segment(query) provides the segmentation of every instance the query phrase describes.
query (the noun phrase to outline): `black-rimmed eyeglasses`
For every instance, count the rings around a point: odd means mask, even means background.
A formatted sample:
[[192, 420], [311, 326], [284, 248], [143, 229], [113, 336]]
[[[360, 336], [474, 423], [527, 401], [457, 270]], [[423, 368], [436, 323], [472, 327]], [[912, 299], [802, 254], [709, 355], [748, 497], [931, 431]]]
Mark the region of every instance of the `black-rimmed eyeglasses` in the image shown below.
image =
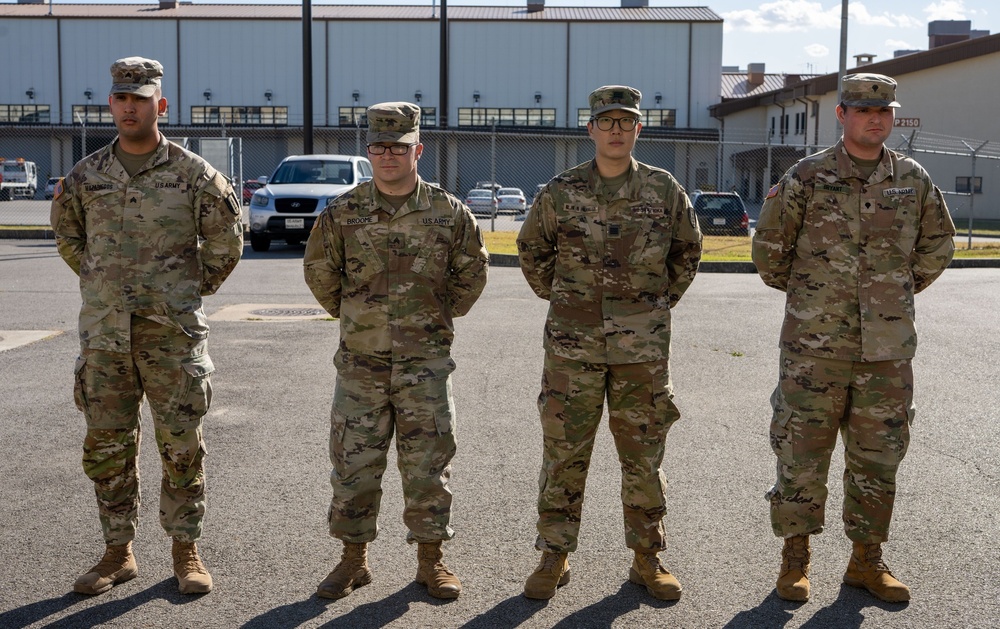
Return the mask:
[[382, 155], [388, 149], [391, 154], [399, 156], [407, 154], [413, 144], [395, 144], [388, 146], [377, 144], [372, 144], [367, 146], [368, 152], [373, 155]]
[[600, 116], [590, 119], [596, 124], [597, 128], [603, 131], [609, 131], [613, 129], [616, 123], [623, 132], [628, 132], [634, 129], [638, 122], [638, 118], [630, 117], [614, 118], [606, 116]]

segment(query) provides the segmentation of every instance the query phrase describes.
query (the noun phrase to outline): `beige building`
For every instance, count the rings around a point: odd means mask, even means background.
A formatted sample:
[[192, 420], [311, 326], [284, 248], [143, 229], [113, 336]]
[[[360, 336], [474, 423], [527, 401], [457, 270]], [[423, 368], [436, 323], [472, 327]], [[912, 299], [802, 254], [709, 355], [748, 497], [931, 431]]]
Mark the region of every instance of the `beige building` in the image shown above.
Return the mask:
[[[897, 97], [902, 106], [896, 110], [896, 128], [886, 145], [909, 153], [923, 165], [943, 192], [955, 219], [975, 218], [1000, 220], [1000, 118], [994, 116], [996, 77], [1000, 77], [1000, 34], [974, 38], [851, 68], [848, 73], [863, 71], [890, 75], [898, 81]], [[720, 122], [722, 145], [720, 164], [726, 181], [745, 194], [751, 202], [759, 201], [768, 188], [799, 158], [835, 143], [840, 135], [835, 113], [838, 97], [838, 78], [836, 73], [809, 78], [788, 76], [778, 87], [765, 91], [753, 90], [748, 96], [724, 101], [709, 108]], [[751, 64], [750, 70], [764, 71]]]

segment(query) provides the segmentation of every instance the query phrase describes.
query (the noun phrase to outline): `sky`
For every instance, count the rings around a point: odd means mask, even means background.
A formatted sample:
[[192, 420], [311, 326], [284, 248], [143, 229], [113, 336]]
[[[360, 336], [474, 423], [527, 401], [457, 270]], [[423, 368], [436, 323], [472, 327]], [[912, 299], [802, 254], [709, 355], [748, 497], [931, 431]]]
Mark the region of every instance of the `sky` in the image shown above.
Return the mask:
[[[650, 6], [707, 6], [724, 19], [723, 65], [745, 69], [749, 63], [764, 63], [767, 73], [820, 74], [837, 72], [839, 68], [842, 10], [842, 0], [706, 0], [649, 0]], [[928, 22], [936, 20], [969, 20], [973, 30], [982, 30], [994, 34], [1000, 32], [1000, 8], [996, 0], [869, 0], [849, 2], [847, 53], [847, 68], [854, 67], [854, 54], [873, 54], [876, 62], [892, 58], [895, 50], [926, 50], [928, 46]], [[368, 0], [313, 0], [313, 5], [344, 4], [429, 5], [432, 0], [393, 0], [381, 3]], [[545, 0], [546, 7], [620, 6], [620, 0]], [[448, 6], [524, 6], [527, 0], [451, 0]], [[192, 0], [198, 4], [301, 4], [301, 0]], [[119, 0], [73, 0], [69, 3], [107, 3]], [[135, 0], [120, 0], [129, 4], [142, 3]]]

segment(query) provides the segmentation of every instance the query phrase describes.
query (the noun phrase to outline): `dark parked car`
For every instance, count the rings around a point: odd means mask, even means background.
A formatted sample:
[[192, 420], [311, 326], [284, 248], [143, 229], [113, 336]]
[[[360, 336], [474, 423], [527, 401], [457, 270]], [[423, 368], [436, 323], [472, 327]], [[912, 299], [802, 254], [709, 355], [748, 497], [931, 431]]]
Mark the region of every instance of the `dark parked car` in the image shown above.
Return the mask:
[[735, 236], [749, 236], [749, 217], [742, 200], [737, 193], [701, 192], [694, 200], [693, 205], [703, 234]]

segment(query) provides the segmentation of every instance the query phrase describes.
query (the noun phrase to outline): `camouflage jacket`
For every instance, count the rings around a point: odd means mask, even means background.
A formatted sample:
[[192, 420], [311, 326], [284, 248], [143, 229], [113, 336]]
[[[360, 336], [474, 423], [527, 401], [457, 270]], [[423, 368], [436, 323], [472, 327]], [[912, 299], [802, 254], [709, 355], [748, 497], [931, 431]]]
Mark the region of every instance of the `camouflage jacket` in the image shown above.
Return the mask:
[[932, 182], [927, 172], [911, 158], [885, 148], [880, 164], [867, 180], [863, 180], [840, 140], [839, 144], [800, 161], [771, 189], [761, 211], [753, 241], [753, 260], [764, 283], [787, 293], [780, 348], [807, 355], [865, 362], [913, 358], [916, 347], [914, 294], [929, 286], [949, 264], [953, 256], [955, 228], [940, 191]]
[[202, 308], [202, 296], [214, 293], [234, 268], [242, 255], [243, 235], [240, 205], [229, 182], [204, 160], [161, 137], [155, 153], [139, 172], [130, 178], [113, 153], [114, 142], [80, 161], [63, 181], [51, 204], [51, 221], [60, 255], [80, 277], [82, 304], [79, 321], [80, 342], [84, 348], [117, 352], [130, 352], [130, 316], [134, 314], [177, 328], [195, 339], [208, 337], [207, 319]]
[[686, 192], [669, 172], [632, 160], [627, 182], [609, 199], [597, 192], [603, 188], [594, 162], [581, 164], [555, 177], [537, 196], [516, 240], [523, 274], [536, 295], [550, 302], [545, 329], [544, 350], [571, 360], [613, 364], [639, 363], [669, 358], [670, 312], [694, 279], [701, 256], [702, 235]]
[[330, 201], [313, 226], [304, 255], [304, 279], [318, 301], [332, 316], [340, 318], [340, 344], [346, 351], [400, 361], [448, 356], [454, 337], [453, 318], [467, 314], [486, 286], [489, 259], [480, 229], [469, 208], [440, 188], [418, 180], [416, 192], [392, 215], [372, 180]]

